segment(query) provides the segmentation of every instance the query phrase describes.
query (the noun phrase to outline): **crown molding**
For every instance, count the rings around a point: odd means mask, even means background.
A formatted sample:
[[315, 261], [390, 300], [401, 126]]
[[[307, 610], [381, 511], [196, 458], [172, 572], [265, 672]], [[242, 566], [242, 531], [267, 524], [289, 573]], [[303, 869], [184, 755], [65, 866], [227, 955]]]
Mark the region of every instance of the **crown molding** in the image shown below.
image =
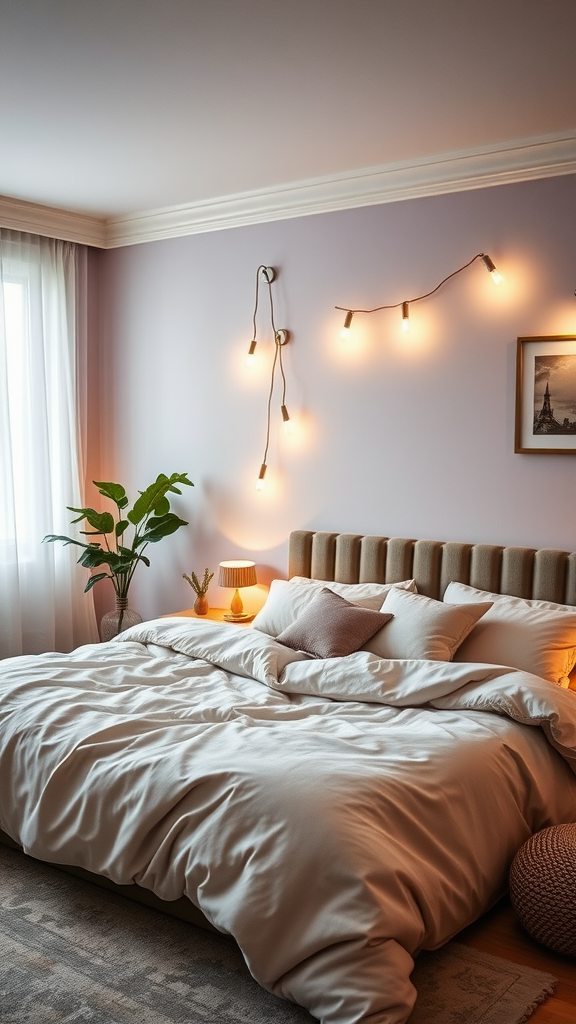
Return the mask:
[[28, 202], [10, 197], [0, 196], [0, 226], [7, 228], [46, 236], [98, 247], [106, 247], [106, 222], [101, 218]]
[[531, 138], [490, 147], [480, 147], [413, 161], [383, 165], [345, 174], [326, 176], [212, 200], [112, 218], [107, 224], [106, 247], [115, 247], [168, 238], [340, 210], [548, 177], [576, 173], [576, 130]]
[[341, 174], [308, 179], [268, 189], [256, 190], [199, 202], [103, 219], [0, 196], [0, 225], [102, 248], [113, 248], [175, 237], [341, 210], [576, 173], [576, 129], [562, 132], [519, 140], [493, 146], [456, 151], [411, 161], [392, 163]]

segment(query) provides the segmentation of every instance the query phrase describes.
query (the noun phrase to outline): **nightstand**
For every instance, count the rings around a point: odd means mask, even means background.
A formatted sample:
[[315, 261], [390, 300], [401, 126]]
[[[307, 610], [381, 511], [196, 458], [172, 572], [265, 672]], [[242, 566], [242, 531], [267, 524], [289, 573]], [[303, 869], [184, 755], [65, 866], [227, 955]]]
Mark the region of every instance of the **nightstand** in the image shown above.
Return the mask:
[[[227, 622], [224, 616], [229, 613], [229, 609], [225, 608], [209, 608], [207, 614], [200, 616], [191, 608], [175, 612], [173, 612], [161, 617], [186, 617], [213, 620]], [[252, 619], [240, 621], [232, 624], [236, 624], [246, 626], [251, 624]]]

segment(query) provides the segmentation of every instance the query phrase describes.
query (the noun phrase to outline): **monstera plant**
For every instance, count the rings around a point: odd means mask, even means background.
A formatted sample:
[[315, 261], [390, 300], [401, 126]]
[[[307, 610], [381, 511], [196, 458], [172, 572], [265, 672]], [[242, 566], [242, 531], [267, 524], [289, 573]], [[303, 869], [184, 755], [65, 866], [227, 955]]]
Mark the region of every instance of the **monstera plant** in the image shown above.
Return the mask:
[[92, 481], [102, 496], [113, 502], [116, 507], [116, 514], [89, 508], [68, 507], [71, 512], [78, 513], [72, 524], [85, 521], [88, 527], [79, 532], [90, 539], [86, 542], [63, 535], [48, 535], [43, 539], [50, 542], [57, 541], [78, 546], [82, 550], [77, 562], [90, 570], [105, 566], [105, 571], [91, 573], [84, 591], [88, 591], [101, 580], [111, 579], [116, 595], [116, 618], [100, 631], [106, 639], [126, 628], [128, 615], [128, 592], [134, 572], [140, 562], [149, 567], [150, 563], [144, 552], [149, 544], [158, 542], [188, 523], [170, 511], [169, 493], [181, 494], [180, 485], [193, 486], [186, 473], [174, 473], [169, 477], [161, 473], [154, 483], [141, 492], [131, 508], [127, 510], [130, 501], [123, 486], [117, 483]]

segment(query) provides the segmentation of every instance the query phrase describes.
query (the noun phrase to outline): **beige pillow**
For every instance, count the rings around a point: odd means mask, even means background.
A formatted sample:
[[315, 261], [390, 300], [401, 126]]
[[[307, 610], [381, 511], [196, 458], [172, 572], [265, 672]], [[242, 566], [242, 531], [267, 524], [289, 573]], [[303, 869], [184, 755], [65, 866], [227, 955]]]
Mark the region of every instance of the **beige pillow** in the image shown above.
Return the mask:
[[477, 625], [458, 651], [455, 661], [478, 662], [506, 665], [533, 673], [550, 681], [564, 686], [568, 685], [567, 678], [576, 662], [576, 609], [571, 610], [566, 606], [485, 592], [457, 582], [451, 582], [446, 589], [443, 602], [456, 606], [463, 606], [469, 602], [488, 600], [493, 602], [491, 609]]
[[356, 651], [391, 619], [391, 615], [353, 605], [329, 589], [323, 588], [313, 599], [304, 612], [288, 627], [276, 637], [278, 642], [318, 658], [344, 657]]
[[273, 579], [266, 602], [253, 621], [253, 627], [272, 636], [276, 637], [302, 614], [313, 599], [322, 589], [329, 589], [353, 604], [378, 611], [386, 595], [392, 587], [415, 588], [414, 580], [403, 581], [397, 584], [379, 584], [375, 583], [349, 584], [312, 580], [300, 576], [289, 581]]
[[386, 659], [420, 659], [450, 661], [459, 646], [478, 621], [492, 605], [488, 602], [474, 605], [451, 606], [417, 593], [396, 589], [388, 593], [381, 607], [382, 613], [392, 612], [393, 618], [390, 623], [363, 646], [364, 650]]
[[307, 577], [294, 576], [289, 579], [290, 583], [329, 589], [355, 604], [356, 599], [365, 599], [381, 595], [382, 601], [392, 586], [416, 592], [417, 588], [414, 578], [393, 583], [377, 583], [373, 582], [355, 583], [350, 584], [333, 581], [323, 581]]

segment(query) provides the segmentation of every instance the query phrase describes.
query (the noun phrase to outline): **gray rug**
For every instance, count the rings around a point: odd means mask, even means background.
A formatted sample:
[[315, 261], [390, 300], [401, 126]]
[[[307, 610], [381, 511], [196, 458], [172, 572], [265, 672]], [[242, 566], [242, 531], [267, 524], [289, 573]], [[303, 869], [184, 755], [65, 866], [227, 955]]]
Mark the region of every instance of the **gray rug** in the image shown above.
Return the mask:
[[[232, 1024], [309, 1024], [315, 1020], [305, 1010], [268, 994], [252, 979], [234, 942], [176, 920], [30, 859], [15, 851], [0, 846], [0, 1020], [5, 1024]], [[520, 1024], [553, 989], [555, 978], [481, 953], [451, 942], [439, 952], [420, 955], [413, 979], [420, 995], [409, 1024]]]

